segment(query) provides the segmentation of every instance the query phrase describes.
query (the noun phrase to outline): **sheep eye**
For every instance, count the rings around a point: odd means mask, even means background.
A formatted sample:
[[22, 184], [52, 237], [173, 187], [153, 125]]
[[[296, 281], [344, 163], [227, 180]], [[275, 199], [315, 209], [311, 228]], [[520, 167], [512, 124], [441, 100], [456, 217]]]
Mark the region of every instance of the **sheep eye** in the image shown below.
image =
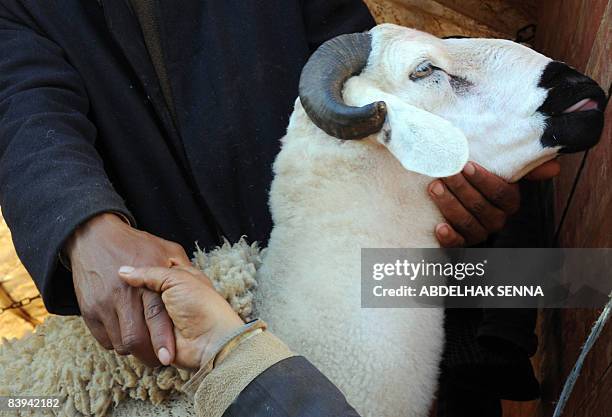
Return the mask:
[[412, 74], [410, 74], [410, 79], [414, 81], [420, 79], [427, 77], [433, 73], [435, 69], [435, 68], [431, 62], [427, 61], [424, 62], [418, 65]]

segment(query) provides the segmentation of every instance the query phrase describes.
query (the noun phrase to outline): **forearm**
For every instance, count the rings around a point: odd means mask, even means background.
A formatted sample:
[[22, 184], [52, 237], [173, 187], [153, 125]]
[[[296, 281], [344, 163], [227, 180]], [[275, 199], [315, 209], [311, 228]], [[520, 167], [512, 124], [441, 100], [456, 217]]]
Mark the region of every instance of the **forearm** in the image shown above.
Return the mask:
[[189, 394], [194, 396], [194, 404], [196, 412], [201, 416], [212, 417], [218, 417], [222, 416], [243, 390], [265, 370], [276, 363], [294, 355], [283, 343], [267, 331], [256, 335], [244, 341], [232, 351], [224, 361], [216, 366], [211, 372], [204, 376], [201, 372], [196, 373], [192, 379], [185, 384], [184, 390]]
[[[65, 241], [78, 226], [90, 218], [102, 212], [117, 212], [131, 219], [130, 213], [106, 176], [102, 162], [95, 148], [96, 129], [87, 118], [89, 102], [79, 76], [66, 60], [60, 47], [0, 10], [0, 50], [7, 52], [0, 61], [0, 193], [0, 204], [12, 233], [17, 252], [40, 289], [49, 310], [54, 311], [58, 297], [51, 297], [51, 278], [56, 272], [58, 254]], [[73, 290], [64, 288], [59, 293]]]
[[329, 380], [304, 358], [293, 354], [284, 343], [269, 332], [265, 331], [243, 342], [229, 354], [227, 358], [202, 379], [195, 377], [186, 384], [187, 391], [194, 394], [194, 406], [198, 416], [215, 417], [255, 417], [264, 416], [303, 417], [317, 415], [343, 417], [358, 417], [357, 413], [347, 402], [344, 396]]

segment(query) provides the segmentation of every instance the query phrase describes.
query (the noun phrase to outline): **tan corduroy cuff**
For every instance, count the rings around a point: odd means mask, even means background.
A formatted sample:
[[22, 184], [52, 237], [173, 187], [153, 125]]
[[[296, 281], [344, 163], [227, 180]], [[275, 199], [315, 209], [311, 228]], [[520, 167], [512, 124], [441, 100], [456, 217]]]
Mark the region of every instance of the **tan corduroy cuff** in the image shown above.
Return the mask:
[[216, 417], [221, 417], [226, 410], [251, 381], [271, 366], [291, 356], [295, 356], [283, 342], [266, 330], [243, 341], [237, 346], [232, 351], [223, 361], [204, 377], [198, 378], [198, 373], [184, 385], [183, 390], [194, 397], [194, 406], [197, 416]]

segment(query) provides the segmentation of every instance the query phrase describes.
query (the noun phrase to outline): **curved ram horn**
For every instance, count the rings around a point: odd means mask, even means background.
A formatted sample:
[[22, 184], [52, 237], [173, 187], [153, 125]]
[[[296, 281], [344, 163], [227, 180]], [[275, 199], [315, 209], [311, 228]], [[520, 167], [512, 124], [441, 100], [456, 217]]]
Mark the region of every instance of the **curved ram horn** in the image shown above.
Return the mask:
[[338, 36], [324, 43], [311, 57], [303, 69], [300, 80], [299, 89], [300, 99], [303, 107], [310, 118], [317, 126], [331, 136], [347, 140], [360, 139], [380, 131], [386, 117], [386, 106], [384, 102], [380, 101], [361, 107], [348, 106], [343, 102], [342, 93], [343, 86], [347, 79], [360, 73], [366, 65], [371, 51], [371, 35], [367, 33], [356, 33]]

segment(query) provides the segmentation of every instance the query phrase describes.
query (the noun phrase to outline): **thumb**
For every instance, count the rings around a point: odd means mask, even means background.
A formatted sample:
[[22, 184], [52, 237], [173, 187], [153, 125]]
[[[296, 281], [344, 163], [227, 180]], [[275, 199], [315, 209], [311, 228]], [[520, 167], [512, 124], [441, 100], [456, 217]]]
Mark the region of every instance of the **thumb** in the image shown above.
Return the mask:
[[172, 281], [173, 272], [170, 268], [158, 267], [145, 267], [135, 268], [131, 266], [121, 266], [118, 271], [120, 278], [130, 286], [141, 288], [143, 287], [155, 292], [160, 293], [170, 288]]

